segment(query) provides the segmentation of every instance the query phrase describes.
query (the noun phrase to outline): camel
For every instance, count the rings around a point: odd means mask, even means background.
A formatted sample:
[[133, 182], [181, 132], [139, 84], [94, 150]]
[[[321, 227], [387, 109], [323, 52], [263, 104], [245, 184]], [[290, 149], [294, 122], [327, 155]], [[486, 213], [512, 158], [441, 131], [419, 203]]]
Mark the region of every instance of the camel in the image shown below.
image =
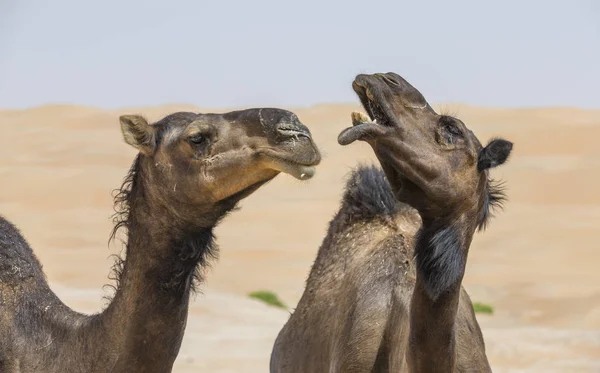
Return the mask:
[[495, 207], [500, 207], [506, 197], [499, 185], [490, 178], [489, 169], [505, 163], [512, 149], [512, 142], [495, 138], [484, 147], [460, 119], [436, 113], [418, 90], [397, 74], [357, 75], [352, 85], [368, 115], [353, 112], [353, 126], [341, 132], [337, 141], [344, 146], [358, 140], [367, 142], [373, 149], [382, 169], [362, 165], [351, 174], [343, 195], [341, 207], [330, 223], [328, 231], [308, 278], [305, 290], [297, 307], [276, 338], [271, 357], [270, 373], [373, 373], [406, 372], [416, 373], [491, 372], [485, 351], [484, 340], [469, 297], [462, 284], [469, 248], [475, 231], [484, 229]]
[[85, 315], [72, 310], [62, 303], [49, 287], [39, 262], [18, 228], [0, 217], [0, 373], [171, 372], [181, 344], [186, 324], [189, 300], [194, 284], [201, 280], [201, 270], [217, 252], [212, 230], [236, 204], [283, 171], [303, 181], [312, 178], [321, 156], [311, 137], [310, 131], [289, 111], [271, 108], [238, 110], [223, 114], [173, 113], [151, 125], [141, 115], [124, 115], [119, 118], [125, 142], [139, 151], [115, 199], [115, 229], [126, 228], [125, 259], [116, 263], [117, 290], [110, 303], [100, 314]]

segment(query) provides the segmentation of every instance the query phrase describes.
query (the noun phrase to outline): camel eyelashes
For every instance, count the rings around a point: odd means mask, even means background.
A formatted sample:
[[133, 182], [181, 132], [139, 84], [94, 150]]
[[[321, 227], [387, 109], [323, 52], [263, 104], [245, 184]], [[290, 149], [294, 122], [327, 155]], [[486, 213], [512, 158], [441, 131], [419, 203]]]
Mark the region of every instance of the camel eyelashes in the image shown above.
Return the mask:
[[440, 119], [440, 123], [443, 127], [445, 131], [454, 136], [463, 136], [463, 134], [460, 128], [456, 125], [455, 121], [452, 117], [448, 116], [442, 116]]
[[457, 125], [451, 124], [453, 125], [448, 125], [444, 128], [451, 134], [457, 136], [461, 136], [462, 134], [462, 132], [455, 126]]

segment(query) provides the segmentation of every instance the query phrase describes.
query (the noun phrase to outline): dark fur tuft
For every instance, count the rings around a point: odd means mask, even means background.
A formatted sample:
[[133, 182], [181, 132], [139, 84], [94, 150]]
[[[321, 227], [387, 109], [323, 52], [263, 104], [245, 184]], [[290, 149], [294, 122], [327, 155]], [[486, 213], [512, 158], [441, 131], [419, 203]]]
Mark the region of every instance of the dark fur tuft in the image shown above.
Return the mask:
[[122, 254], [111, 254], [108, 258], [112, 257], [114, 261], [109, 273], [108, 278], [110, 282], [103, 286], [103, 290], [108, 289], [110, 293], [103, 296], [104, 301], [106, 301], [105, 307], [109, 305], [108, 304], [116, 294], [117, 290], [120, 286], [120, 280], [123, 272], [125, 260]]
[[505, 185], [503, 182], [499, 182], [492, 179], [488, 179], [487, 184], [487, 191], [483, 205], [481, 209], [477, 228], [480, 232], [486, 229], [490, 221], [494, 216], [494, 211], [502, 209], [507, 198], [505, 192]]
[[392, 218], [399, 211], [399, 205], [396, 199], [384, 173], [381, 169], [371, 166], [361, 165], [351, 172], [345, 187], [342, 204], [342, 213], [346, 214], [348, 219], [352, 221], [369, 220], [375, 217], [381, 217], [387, 220]]
[[[140, 155], [138, 154], [134, 160], [120, 188], [113, 191], [114, 205], [114, 212], [112, 219], [114, 226], [109, 238], [109, 243], [115, 240], [119, 231], [123, 230], [126, 235], [127, 231], [132, 199], [140, 166]], [[112, 294], [104, 296], [105, 301], [110, 301], [120, 286], [120, 280], [123, 272], [125, 260], [122, 254], [111, 254], [114, 259], [114, 262], [108, 277], [112, 283], [106, 284], [103, 288], [109, 288]], [[127, 244], [126, 240], [120, 240], [125, 247]]]
[[494, 216], [493, 212], [498, 209], [502, 209], [503, 205], [506, 200], [505, 187], [504, 183], [495, 181], [489, 178], [489, 169], [504, 164], [508, 159], [513, 148], [513, 143], [509, 141], [499, 138], [494, 138], [489, 141], [487, 146], [481, 149], [479, 153], [477, 167], [480, 172], [484, 173], [485, 181], [484, 199], [479, 216], [477, 228], [480, 231], [485, 230], [488, 224], [490, 219]]
[[202, 279], [202, 275], [201, 270], [207, 268], [210, 261], [218, 258], [218, 250], [216, 245], [212, 228], [207, 228], [202, 230], [193, 232], [179, 242], [172, 246], [177, 249], [173, 263], [173, 267], [171, 271], [167, 273], [158, 273], [157, 277], [162, 279], [163, 290], [168, 292], [175, 289], [181, 292], [189, 287], [192, 292], [196, 292]]
[[129, 218], [131, 206], [132, 194], [136, 186], [136, 181], [140, 166], [140, 156], [138, 153], [120, 188], [113, 191], [114, 205], [114, 209], [115, 213], [112, 215], [112, 219], [114, 226], [109, 239], [109, 242], [115, 239], [118, 232], [122, 228], [126, 230]]
[[419, 277], [423, 279], [424, 287], [430, 298], [434, 301], [438, 299], [442, 294], [460, 281], [464, 272], [465, 262], [465, 255], [461, 249], [462, 245], [460, 231], [455, 227], [446, 223], [438, 224], [434, 224], [421, 228], [416, 236], [415, 256]]

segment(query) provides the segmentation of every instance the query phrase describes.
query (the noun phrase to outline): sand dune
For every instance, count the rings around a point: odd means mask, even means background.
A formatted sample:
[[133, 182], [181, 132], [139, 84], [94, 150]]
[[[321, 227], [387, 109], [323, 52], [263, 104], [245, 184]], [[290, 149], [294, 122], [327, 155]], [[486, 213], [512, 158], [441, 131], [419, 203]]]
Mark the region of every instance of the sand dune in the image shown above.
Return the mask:
[[[495, 312], [493, 316], [479, 316], [488, 348], [488, 355], [495, 372], [600, 372], [600, 194], [597, 186], [600, 179], [600, 111], [567, 108], [529, 109], [493, 109], [446, 103], [441, 109], [461, 117], [483, 141], [498, 134], [516, 143], [511, 161], [493, 173], [507, 182], [509, 202], [484, 234], [477, 234], [470, 254], [465, 284], [473, 299], [493, 305]], [[272, 341], [287, 318], [287, 313], [247, 298], [246, 293], [260, 289], [274, 290], [293, 307], [302, 293], [305, 280], [329, 221], [338, 206], [345, 176], [356, 163], [375, 161], [370, 149], [363, 143], [341, 148], [336, 141], [338, 132], [350, 123], [349, 115], [358, 105], [326, 104], [307, 108], [292, 109], [311, 130], [325, 157], [314, 179], [303, 183], [283, 174], [242, 203], [242, 210], [227, 218], [217, 230], [221, 259], [211, 268], [203, 295], [195, 296], [184, 342], [175, 372], [266, 372]], [[138, 112], [154, 119], [178, 110], [211, 111], [185, 104], [109, 111], [95, 108], [52, 105], [28, 109], [0, 111], [0, 178], [2, 186], [0, 213], [18, 225], [38, 254], [52, 286], [68, 305], [85, 312], [96, 312], [103, 306], [102, 291], [111, 263], [109, 255], [120, 250], [119, 245], [106, 246], [111, 227], [112, 200], [110, 191], [119, 186], [136, 152], [122, 142], [117, 118], [119, 114]]]

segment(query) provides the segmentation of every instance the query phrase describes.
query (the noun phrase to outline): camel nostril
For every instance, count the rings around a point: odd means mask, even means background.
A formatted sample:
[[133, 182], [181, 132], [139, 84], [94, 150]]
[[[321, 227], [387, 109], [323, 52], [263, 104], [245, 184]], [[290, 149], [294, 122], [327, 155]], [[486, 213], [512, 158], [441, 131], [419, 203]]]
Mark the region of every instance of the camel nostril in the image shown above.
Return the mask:
[[398, 86], [402, 85], [400, 83], [395, 77], [388, 74], [381, 74], [382, 79], [389, 84], [397, 86]]
[[295, 138], [302, 137], [311, 138], [310, 132], [307, 127], [300, 125], [296, 125], [285, 124], [277, 126], [277, 133], [286, 138]]

